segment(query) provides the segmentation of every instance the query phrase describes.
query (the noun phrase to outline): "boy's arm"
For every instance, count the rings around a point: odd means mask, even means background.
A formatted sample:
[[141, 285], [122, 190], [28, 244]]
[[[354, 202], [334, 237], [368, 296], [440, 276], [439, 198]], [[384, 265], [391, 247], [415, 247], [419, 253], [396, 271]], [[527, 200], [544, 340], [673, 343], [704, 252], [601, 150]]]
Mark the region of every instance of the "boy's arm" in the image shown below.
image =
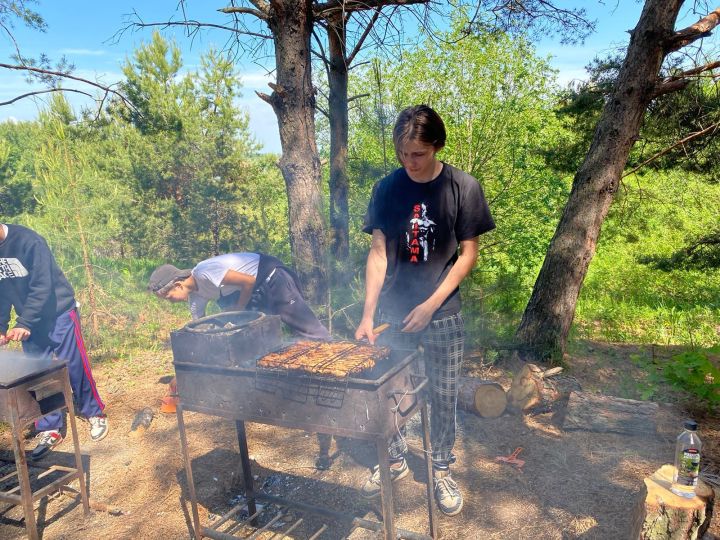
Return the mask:
[[387, 270], [386, 238], [383, 232], [378, 229], [374, 229], [372, 233], [372, 241], [367, 260], [366, 273], [366, 289], [365, 300], [362, 318], [355, 333], [355, 339], [361, 339], [365, 336], [371, 344], [374, 344], [376, 336], [373, 332], [374, 320], [375, 313]]
[[450, 271], [440, 285], [427, 300], [414, 308], [404, 319], [405, 326], [401, 331], [406, 332], [417, 332], [422, 330], [430, 323], [433, 315], [440, 307], [450, 294], [459, 286], [462, 281], [470, 272], [476, 263], [478, 255], [478, 237], [460, 241], [460, 255]]
[[235, 307], [239, 310], [243, 310], [246, 306], [250, 299], [255, 285], [255, 277], [251, 275], [238, 272], [234, 270], [228, 270], [225, 275], [222, 281], [222, 284], [236, 286], [241, 288], [241, 292]]

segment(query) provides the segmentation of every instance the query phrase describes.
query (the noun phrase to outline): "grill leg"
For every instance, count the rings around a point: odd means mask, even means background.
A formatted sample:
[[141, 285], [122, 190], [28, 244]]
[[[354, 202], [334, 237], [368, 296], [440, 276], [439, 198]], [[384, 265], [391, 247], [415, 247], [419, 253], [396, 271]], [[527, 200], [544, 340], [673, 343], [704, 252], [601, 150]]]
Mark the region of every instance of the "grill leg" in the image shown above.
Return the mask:
[[[254, 483], [252, 473], [244, 421], [236, 421], [236, 425], [241, 462], [243, 473], [244, 483], [249, 515], [251, 516], [256, 513], [256, 507], [254, 495]], [[255, 527], [256, 523], [254, 518], [251, 522]]]
[[33, 497], [25, 453], [21, 422], [18, 416], [18, 407], [16, 390], [12, 389], [10, 394], [11, 398], [11, 421], [13, 437], [13, 447], [15, 455], [15, 460], [20, 488], [22, 504], [25, 521], [25, 527], [29, 540], [37, 540], [39, 539], [34, 512]]
[[396, 540], [396, 532], [394, 522], [394, 513], [392, 493], [392, 485], [389, 467], [389, 459], [388, 444], [386, 440], [379, 438], [376, 443], [381, 484], [381, 501], [384, 531], [384, 540]]
[[183, 413], [182, 403], [177, 403], [176, 411], [179, 431], [187, 480], [192, 512], [194, 532], [194, 536], [195, 540], [202, 540], [201, 528], [193, 477], [185, 427]]
[[428, 423], [427, 404], [423, 403], [421, 410], [421, 418], [423, 437], [423, 445], [427, 474], [427, 481], [426, 485], [427, 493], [428, 515], [429, 520], [430, 534], [432, 538], [437, 538], [437, 525], [434, 514], [435, 510], [433, 488], [433, 476], [430, 441]]

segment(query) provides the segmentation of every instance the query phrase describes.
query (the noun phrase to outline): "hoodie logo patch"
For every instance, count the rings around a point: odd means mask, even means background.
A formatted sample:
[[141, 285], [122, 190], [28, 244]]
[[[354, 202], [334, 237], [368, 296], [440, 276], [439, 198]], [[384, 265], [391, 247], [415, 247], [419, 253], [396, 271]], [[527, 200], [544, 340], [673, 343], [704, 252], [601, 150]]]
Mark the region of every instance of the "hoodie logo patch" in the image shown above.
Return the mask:
[[17, 258], [0, 258], [0, 280], [12, 278], [20, 278], [28, 276], [28, 271]]

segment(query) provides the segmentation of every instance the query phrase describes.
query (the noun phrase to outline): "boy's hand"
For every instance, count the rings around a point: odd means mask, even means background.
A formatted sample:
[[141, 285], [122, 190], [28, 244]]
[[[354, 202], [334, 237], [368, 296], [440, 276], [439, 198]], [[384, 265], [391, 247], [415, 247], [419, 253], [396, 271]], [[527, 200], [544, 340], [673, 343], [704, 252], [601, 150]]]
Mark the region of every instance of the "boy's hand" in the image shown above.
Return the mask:
[[25, 341], [29, 338], [31, 334], [30, 330], [20, 327], [15, 327], [8, 331], [5, 337], [6, 341]]
[[369, 344], [374, 344], [377, 336], [373, 331], [373, 319], [363, 319], [360, 323], [356, 330], [355, 335], [355, 340], [360, 340], [367, 337]]

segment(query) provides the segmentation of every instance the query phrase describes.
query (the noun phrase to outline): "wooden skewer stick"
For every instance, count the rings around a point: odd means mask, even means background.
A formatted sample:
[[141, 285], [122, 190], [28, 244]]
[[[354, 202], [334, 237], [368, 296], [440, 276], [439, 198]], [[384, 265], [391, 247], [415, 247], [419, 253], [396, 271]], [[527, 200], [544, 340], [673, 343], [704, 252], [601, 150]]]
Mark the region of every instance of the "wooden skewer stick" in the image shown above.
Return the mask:
[[383, 323], [373, 329], [373, 334], [377, 335], [383, 332], [389, 328], [390, 327], [390, 323]]

